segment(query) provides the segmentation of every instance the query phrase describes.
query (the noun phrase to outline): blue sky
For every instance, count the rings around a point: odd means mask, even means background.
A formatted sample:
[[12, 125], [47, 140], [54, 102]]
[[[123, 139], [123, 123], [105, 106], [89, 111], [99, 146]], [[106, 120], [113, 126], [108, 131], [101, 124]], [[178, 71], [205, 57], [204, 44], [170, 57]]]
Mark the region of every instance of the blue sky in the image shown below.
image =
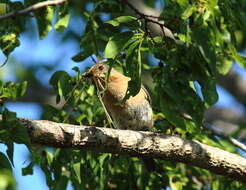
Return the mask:
[[[75, 66], [79, 66], [82, 70], [86, 65], [91, 65], [92, 61], [88, 60], [78, 64], [69, 59], [79, 51], [79, 43], [74, 41], [68, 41], [65, 43], [59, 43], [59, 39], [63, 36], [62, 35], [53, 31], [43, 40], [38, 40], [38, 35], [36, 30], [34, 34], [35, 35], [34, 40], [25, 34], [21, 36], [21, 46], [15, 49], [15, 51], [10, 55], [16, 60], [23, 65], [32, 62], [29, 60], [33, 60], [37, 64], [39, 60], [48, 61], [57, 60], [61, 60], [57, 70], [65, 70], [70, 73], [74, 72], [71, 69]], [[27, 190], [31, 189], [40, 190], [45, 190], [49, 188], [46, 186], [44, 176], [41, 170], [37, 167], [34, 168], [34, 175], [25, 176], [21, 176], [21, 168], [26, 166], [28, 163], [28, 152], [24, 145], [15, 145], [14, 160], [15, 166], [14, 170], [14, 174], [17, 179], [18, 190]], [[39, 119], [41, 112], [42, 112], [41, 107], [34, 103], [8, 103], [7, 106], [11, 111], [15, 111], [19, 117], [23, 117], [33, 119]], [[242, 109], [239, 103], [228, 93], [220, 87], [218, 87], [219, 99], [217, 105], [222, 106], [229, 106], [236, 109]], [[9, 63], [3, 68], [5, 72], [0, 72], [0, 77], [3, 76], [5, 80], [10, 80], [14, 81], [15, 79], [14, 75], [11, 73], [11, 69], [12, 65]], [[49, 85], [48, 81], [50, 77], [54, 71], [49, 72], [40, 70], [37, 74], [37, 78], [42, 78], [42, 83], [45, 85]], [[73, 27], [74, 31], [79, 34], [83, 31], [84, 25], [81, 20], [76, 19], [71, 21], [70, 26], [77, 26]], [[240, 72], [241, 75], [245, 77], [246, 76], [245, 71], [238, 66], [234, 66], [235, 69]], [[5, 57], [0, 52], [0, 64], [4, 61]], [[7, 148], [0, 144], [0, 151], [3, 151]], [[71, 187], [68, 189], [72, 189]]]

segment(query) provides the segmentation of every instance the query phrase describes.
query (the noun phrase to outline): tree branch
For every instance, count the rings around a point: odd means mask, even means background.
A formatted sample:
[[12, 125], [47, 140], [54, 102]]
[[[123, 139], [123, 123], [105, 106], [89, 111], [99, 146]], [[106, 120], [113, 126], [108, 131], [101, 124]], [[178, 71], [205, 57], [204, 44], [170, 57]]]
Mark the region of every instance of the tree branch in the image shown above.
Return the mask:
[[0, 20], [8, 18], [14, 17], [18, 15], [24, 15], [28, 13], [39, 9], [47, 6], [51, 6], [58, 5], [63, 3], [68, 0], [52, 0], [54, 1], [49, 0], [48, 1], [40, 2], [33, 5], [25, 9], [17, 11], [13, 11], [11, 12], [0, 16]]
[[[140, 19], [143, 19], [146, 25], [150, 24], [151, 26], [147, 28], [149, 28], [153, 29], [153, 26], [155, 29], [157, 25], [158, 29], [155, 31], [162, 31], [160, 32], [162, 33], [158, 32], [157, 36], [158, 35], [161, 35], [172, 39], [177, 43], [181, 43], [181, 41], [176, 39], [172, 31], [164, 25], [164, 21], [160, 21], [158, 20], [162, 18], [161, 17], [156, 15], [158, 15], [161, 14], [156, 12], [158, 11], [155, 11], [155, 15], [150, 15], [146, 14], [143, 12], [139, 11], [133, 4], [137, 4], [135, 3], [141, 4], [140, 0], [139, 2], [135, 0], [130, 3], [128, 0], [118, 0], [120, 3], [125, 4], [132, 10], [133, 10], [136, 15], [140, 17]], [[149, 32], [147, 31], [146, 31], [147, 33]]]
[[218, 128], [216, 131], [216, 127], [212, 127], [210, 124], [206, 123], [206, 129], [210, 131], [213, 135], [223, 138], [227, 140], [234, 145], [242, 150], [246, 152], [246, 145], [245, 145], [236, 139], [228, 135], [223, 132], [218, 130]]
[[183, 139], [177, 136], [173, 136], [156, 133], [139, 131], [121, 130], [88, 126], [79, 126], [42, 120], [31, 120], [18, 118], [19, 120], [28, 130], [32, 143], [54, 147], [82, 149], [91, 151], [123, 154], [127, 154], [131, 156], [144, 157], [149, 157], [185, 163], [209, 170], [214, 173], [223, 175], [240, 181], [246, 184], [246, 160], [238, 155], [213, 147], [200, 143], [200, 142]]
[[[212, 134], [214, 135], [222, 138], [225, 139], [231, 143], [235, 146], [246, 152], [246, 146], [242, 143], [236, 139], [217, 129], [216, 130], [217, 126], [215, 127], [209, 123], [209, 122], [205, 121], [204, 123], [204, 127]], [[185, 118], [190, 120], [193, 121], [192, 117], [191, 116], [187, 114], [183, 114], [183, 118], [184, 116]]]

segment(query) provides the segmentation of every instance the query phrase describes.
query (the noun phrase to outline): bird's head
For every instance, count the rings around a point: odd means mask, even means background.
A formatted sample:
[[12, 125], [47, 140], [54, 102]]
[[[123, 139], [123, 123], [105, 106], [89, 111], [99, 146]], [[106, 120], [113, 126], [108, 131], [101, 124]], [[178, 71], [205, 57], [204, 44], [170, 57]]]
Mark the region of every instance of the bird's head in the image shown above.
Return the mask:
[[88, 71], [83, 74], [84, 77], [89, 78], [96, 78], [105, 79], [106, 76], [109, 70], [109, 66], [105, 64], [99, 63], [96, 64], [89, 69]]
[[100, 63], [96, 63], [95, 65], [91, 67], [88, 71], [83, 74], [82, 76], [86, 78], [91, 78], [100, 88], [104, 89], [104, 88], [108, 82], [108, 84], [114, 83], [123, 84], [121, 83], [127, 84], [130, 79], [131, 78], [127, 77], [119, 72], [113, 68], [112, 67], [110, 71], [110, 65]]

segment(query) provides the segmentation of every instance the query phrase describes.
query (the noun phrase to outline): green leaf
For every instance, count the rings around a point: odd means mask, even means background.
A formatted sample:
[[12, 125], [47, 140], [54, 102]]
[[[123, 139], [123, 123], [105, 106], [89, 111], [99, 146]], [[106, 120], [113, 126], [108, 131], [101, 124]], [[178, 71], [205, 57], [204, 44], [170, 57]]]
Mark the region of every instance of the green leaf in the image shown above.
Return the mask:
[[17, 123], [16, 124], [14, 128], [15, 133], [13, 134], [12, 135], [13, 140], [17, 143], [20, 144], [25, 144], [30, 146], [31, 144], [28, 133], [26, 128], [21, 125]]
[[43, 118], [47, 119], [45, 120], [50, 120], [58, 122], [60, 122], [64, 120], [64, 116], [62, 116], [62, 112], [59, 112], [61, 111], [57, 108], [51, 105], [45, 105], [45, 112], [43, 114]]
[[93, 29], [92, 30], [90, 25], [90, 27], [88, 26], [91, 29], [88, 29], [89, 32], [84, 36], [83, 37], [80, 42], [80, 47], [82, 50], [74, 56], [73, 55], [72, 60], [76, 62], [80, 62], [82, 61], [94, 53], [94, 54], [97, 53], [98, 49], [98, 48], [96, 44], [96, 40], [93, 36], [95, 35], [91, 35], [91, 33]]
[[92, 49], [88, 50], [84, 50], [78, 53], [72, 57], [72, 60], [76, 62], [80, 62], [84, 60], [89, 57], [89, 56], [93, 54]]
[[[178, 181], [177, 180], [174, 184], [174, 182], [170, 182], [170, 187], [171, 185], [172, 190], [182, 190], [183, 188], [183, 184]], [[171, 181], [171, 180], [170, 179], [170, 181]]]
[[18, 90], [17, 93], [17, 97], [20, 97], [24, 95], [26, 91], [27, 85], [28, 84], [27, 81], [23, 81], [25, 82], [19, 83], [20, 84], [16, 86], [18, 87], [17, 90]]
[[0, 98], [6, 98], [12, 100], [16, 100], [16, 98], [23, 96], [25, 93], [27, 85], [27, 82], [25, 81], [21, 83], [18, 83], [8, 82], [3, 85], [0, 92]]
[[167, 96], [165, 92], [162, 92], [159, 98], [160, 104], [160, 108], [163, 113], [170, 123], [171, 123], [175, 126], [176, 126], [185, 130], [186, 129], [185, 120], [177, 115], [178, 111], [179, 112], [173, 101]]
[[[16, 113], [8, 111], [6, 108], [3, 112], [3, 125], [5, 129], [9, 132], [10, 139], [17, 143], [21, 144], [25, 144], [28, 146], [30, 146], [31, 145], [29, 137], [27, 130], [27, 128], [21, 125], [16, 117]], [[10, 147], [10, 154], [8, 155], [12, 155], [13, 149], [14, 148]], [[11, 144], [10, 146], [12, 146]]]
[[107, 23], [112, 25], [116, 27], [117, 26], [121, 25], [121, 24], [125, 25], [124, 24], [127, 26], [132, 26], [139, 27], [140, 24], [139, 23], [137, 18], [130, 16], [122, 16], [115, 18], [106, 22]]
[[56, 71], [52, 76], [49, 82], [57, 91], [58, 87], [58, 82], [60, 79], [61, 78], [66, 77], [70, 77], [67, 72], [63, 71]]
[[5, 3], [0, 3], [0, 15], [6, 14], [7, 13], [9, 9], [9, 5]]
[[66, 3], [62, 5], [61, 4], [60, 9], [58, 13], [58, 20], [56, 24], [55, 25], [55, 30], [59, 31], [60, 32], [64, 31], [65, 27], [66, 29], [69, 23], [70, 17], [69, 8], [67, 4], [68, 3]]
[[113, 37], [112, 36], [106, 46], [105, 51], [104, 53], [106, 58], [112, 58], [114, 59], [120, 52], [124, 50], [125, 46], [128, 42], [133, 36], [133, 33], [129, 31], [125, 32], [115, 34]]
[[54, 156], [53, 155], [51, 152], [46, 152], [47, 162], [47, 163], [50, 167], [53, 161]]
[[12, 142], [6, 142], [7, 148], [7, 152], [6, 150], [9, 159], [11, 162], [14, 167], [13, 155], [14, 153], [14, 143]]
[[0, 38], [0, 46], [4, 54], [7, 56], [15, 49], [15, 47], [19, 46], [20, 44], [18, 37], [18, 35], [14, 32], [10, 32], [8, 33], [4, 34], [6, 35], [1, 35]]
[[24, 176], [29, 175], [33, 175], [33, 168], [34, 164], [32, 161], [27, 167], [23, 168], [22, 169], [22, 175]]
[[70, 18], [70, 14], [68, 13], [62, 17], [60, 17], [58, 21], [55, 25], [55, 29], [60, 32], [63, 32], [64, 30], [68, 25]]
[[237, 55], [233, 57], [235, 58], [237, 63], [243, 68], [246, 69], [246, 57], [242, 55], [241, 55], [238, 53], [235, 54]]
[[[131, 57], [134, 53], [134, 49], [136, 50], [137, 61], [136, 63], [128, 61], [127, 66], [128, 70], [130, 74], [131, 79], [128, 83], [128, 87], [126, 95], [126, 99], [127, 98], [131, 95], [131, 96], [135, 96], [140, 91], [141, 87], [141, 70], [142, 66], [141, 55], [141, 50], [142, 40], [140, 40], [135, 42], [136, 45], [132, 45], [133, 47], [133, 48], [130, 52]], [[132, 48], [128, 48], [130, 49]], [[129, 57], [129, 54], [128, 55]]]
[[80, 173], [81, 167], [81, 163], [79, 162], [74, 164], [73, 165], [73, 170], [75, 171], [76, 177], [78, 182], [81, 183], [81, 177]]
[[132, 79], [128, 82], [128, 86], [127, 91], [124, 98], [123, 98], [122, 102], [126, 101], [130, 96], [134, 96], [138, 93], [141, 88], [141, 69], [142, 65], [141, 60], [141, 51], [142, 39], [138, 39], [129, 45], [129, 48], [127, 49], [126, 60], [126, 67], [127, 75]]
[[0, 175], [0, 185], [1, 189], [6, 190], [15, 190], [16, 188], [16, 182], [14, 177], [11, 171], [7, 169], [3, 169], [5, 170], [1, 170]]
[[189, 2], [186, 0], [177, 0], [177, 2], [181, 7], [185, 7], [189, 6]]
[[214, 190], [219, 190], [220, 188], [219, 189], [220, 184], [218, 180], [214, 180], [212, 183], [211, 188]]
[[217, 69], [219, 73], [223, 75], [227, 74], [230, 70], [233, 64], [232, 60], [226, 60], [226, 59], [221, 62], [223, 63], [219, 63], [219, 61], [216, 66]]
[[188, 177], [186, 177], [179, 173], [180, 174], [174, 174], [176, 173], [172, 174], [169, 177], [169, 183], [172, 189], [173, 190], [183, 190], [183, 186], [184, 188], [185, 186], [189, 180], [186, 178]]
[[73, 70], [79, 75], [80, 75], [80, 71], [79, 67], [75, 66], [71, 69]]
[[62, 177], [57, 181], [56, 180], [55, 187], [54, 189], [59, 190], [66, 190], [67, 189], [67, 185], [69, 181], [69, 178], [68, 177], [63, 175], [64, 176], [60, 176]]
[[40, 166], [42, 170], [45, 174], [47, 186], [48, 185], [51, 189], [54, 185], [54, 181], [52, 179], [52, 172], [50, 170], [47, 159], [46, 154], [48, 152], [44, 151], [43, 150], [41, 161]]
[[218, 96], [216, 88], [216, 80], [214, 79], [209, 79], [200, 83], [203, 96], [204, 96], [204, 99], [207, 105], [207, 106], [211, 106], [217, 102], [218, 100]]
[[[213, 74], [217, 73], [216, 72], [216, 61], [215, 46], [213, 43], [211, 34], [210, 33], [208, 28], [206, 27], [198, 27], [193, 31], [192, 36], [195, 41], [196, 41], [197, 45], [198, 48], [205, 61], [207, 62], [210, 69]], [[202, 35], [202, 39], [201, 37]]]
[[189, 5], [185, 11], [183, 13], [181, 17], [181, 18], [185, 20], [186, 19], [190, 17], [193, 13], [195, 10], [195, 6], [193, 5]]
[[12, 168], [10, 163], [8, 159], [5, 154], [4, 155], [1, 151], [0, 153], [0, 169], [5, 169], [3, 168], [10, 169], [12, 172]]
[[51, 82], [50, 83], [56, 91], [57, 93], [57, 97], [56, 102], [59, 103], [62, 96], [66, 97], [65, 96], [71, 91], [72, 87], [69, 82], [69, 80], [72, 78], [64, 71], [56, 71], [52, 76], [49, 82]]
[[46, 7], [39, 9], [35, 11], [34, 10], [34, 14], [36, 18], [38, 26], [39, 34], [39, 36], [41, 40], [51, 31], [52, 27], [52, 21], [54, 16], [55, 10], [56, 9], [52, 6], [46, 6]]
[[[1, 20], [0, 33], [0, 48], [7, 58], [9, 55], [16, 47], [20, 45], [19, 37], [20, 33], [24, 31], [25, 25], [25, 19], [24, 19], [20, 17], [16, 17], [13, 19], [5, 19]], [[3, 12], [7, 12], [15, 10], [20, 10], [24, 8], [23, 3], [21, 2], [12, 2], [5, 0], [1, 0], [1, 9]], [[1, 62], [0, 64], [1, 66]]]
[[4, 88], [4, 83], [0, 80], [0, 94], [2, 94], [3, 86]]

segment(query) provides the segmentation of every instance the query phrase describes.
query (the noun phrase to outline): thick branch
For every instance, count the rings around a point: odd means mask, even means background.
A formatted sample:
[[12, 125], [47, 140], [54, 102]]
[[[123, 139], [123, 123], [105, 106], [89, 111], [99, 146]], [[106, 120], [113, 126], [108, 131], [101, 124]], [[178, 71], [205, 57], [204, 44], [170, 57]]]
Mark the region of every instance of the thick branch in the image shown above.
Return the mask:
[[47, 0], [49, 1], [40, 2], [33, 5], [25, 9], [17, 11], [13, 11], [11, 12], [0, 16], [0, 20], [8, 18], [14, 17], [18, 15], [23, 15], [27, 14], [31, 12], [47, 6], [51, 6], [58, 5], [63, 3], [68, 0], [52, 0], [54, 1], [49, 0], [51, 1]]
[[122, 154], [127, 154], [133, 156], [143, 157], [143, 156], [186, 163], [192, 165], [207, 169], [215, 173], [227, 176], [240, 181], [246, 183], [246, 159], [239, 156], [214, 147], [209, 146], [196, 141], [192, 141], [181, 138], [177, 136], [170, 136], [156, 133], [139, 131], [121, 130], [88, 126], [79, 126], [48, 121], [40, 120], [34, 120], [20, 119], [21, 123], [23, 123], [25, 127], [27, 127], [30, 135], [31, 141], [36, 144], [64, 148], [72, 148], [81, 149], [98, 152], [102, 152]]

